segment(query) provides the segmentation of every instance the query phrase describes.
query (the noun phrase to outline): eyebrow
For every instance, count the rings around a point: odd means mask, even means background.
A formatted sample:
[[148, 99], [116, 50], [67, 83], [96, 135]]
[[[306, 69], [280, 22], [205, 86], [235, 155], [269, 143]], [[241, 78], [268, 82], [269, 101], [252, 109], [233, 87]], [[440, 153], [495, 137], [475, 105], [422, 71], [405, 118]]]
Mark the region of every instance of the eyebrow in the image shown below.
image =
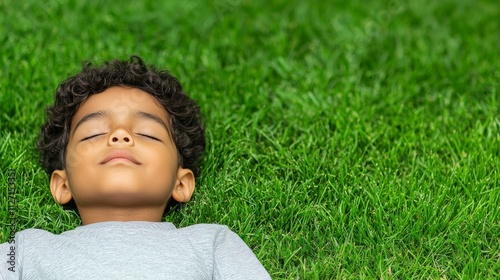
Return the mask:
[[73, 134], [75, 133], [78, 127], [84, 123], [94, 119], [98, 119], [109, 115], [107, 112], [103, 111], [99, 111], [86, 115], [79, 120], [75, 126], [75, 128], [72, 133]]
[[171, 132], [169, 128], [165, 122], [159, 117], [155, 115], [146, 112], [140, 111], [139, 111], [134, 114], [142, 118], [152, 120], [158, 123], [164, 127], [168, 134], [171, 134]]
[[[151, 120], [163, 126], [167, 132], [167, 133], [171, 135], [171, 132], [169, 128], [165, 122], [159, 117], [155, 115], [146, 112], [140, 111], [136, 112], [132, 114], [141, 118]], [[73, 133], [74, 134], [79, 126], [88, 121], [105, 117], [110, 115], [107, 111], [96, 111], [98, 112], [91, 113], [86, 115], [79, 120], [75, 126], [75, 130], [74, 128]]]

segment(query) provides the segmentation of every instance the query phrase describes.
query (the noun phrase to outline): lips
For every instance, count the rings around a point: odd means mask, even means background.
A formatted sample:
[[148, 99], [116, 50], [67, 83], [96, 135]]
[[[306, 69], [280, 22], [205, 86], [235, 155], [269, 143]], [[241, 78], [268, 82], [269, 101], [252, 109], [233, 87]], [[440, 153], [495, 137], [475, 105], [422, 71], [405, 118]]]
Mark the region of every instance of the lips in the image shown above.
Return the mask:
[[131, 153], [125, 150], [112, 150], [105, 158], [104, 160], [99, 163], [101, 164], [105, 164], [107, 163], [116, 161], [129, 162], [139, 165], [141, 164]]

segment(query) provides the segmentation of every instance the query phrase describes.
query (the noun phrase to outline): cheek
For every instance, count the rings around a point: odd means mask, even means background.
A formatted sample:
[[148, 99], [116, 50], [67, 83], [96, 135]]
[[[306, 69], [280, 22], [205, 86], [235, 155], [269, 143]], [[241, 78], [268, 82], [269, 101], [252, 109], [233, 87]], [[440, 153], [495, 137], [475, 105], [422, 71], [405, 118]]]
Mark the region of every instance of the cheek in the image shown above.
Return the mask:
[[166, 181], [169, 183], [174, 183], [177, 178], [177, 158], [170, 153], [165, 151], [159, 152], [149, 154], [149, 158], [147, 162], [150, 168], [145, 169], [149, 171], [148, 174], [145, 174], [148, 180], [157, 180], [161, 179], [164, 183]]
[[65, 164], [66, 164], [65, 168], [69, 170], [74, 169], [78, 169], [84, 167], [86, 163], [93, 160], [92, 150], [93, 148], [91, 143], [84, 143], [77, 146], [77, 148], [69, 146], [66, 152], [66, 160]]

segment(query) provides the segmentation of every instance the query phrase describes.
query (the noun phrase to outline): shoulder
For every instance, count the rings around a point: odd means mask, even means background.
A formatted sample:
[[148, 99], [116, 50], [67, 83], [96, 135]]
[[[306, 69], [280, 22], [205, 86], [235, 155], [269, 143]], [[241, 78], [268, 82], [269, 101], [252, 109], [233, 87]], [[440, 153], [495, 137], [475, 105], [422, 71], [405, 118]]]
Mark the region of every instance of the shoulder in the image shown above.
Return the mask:
[[177, 229], [177, 232], [182, 234], [183, 236], [187, 236], [193, 239], [201, 239], [206, 240], [208, 239], [214, 241], [223, 237], [228, 233], [233, 233], [228, 227], [224, 225], [212, 224], [196, 224], [193, 225]]
[[42, 240], [50, 240], [58, 237], [60, 235], [57, 235], [48, 231], [40, 229], [27, 229], [16, 233], [16, 240], [18, 240], [23, 243], [28, 243], [32, 242], [36, 243]]
[[224, 225], [214, 224], [198, 224], [178, 229], [178, 231], [183, 235], [188, 237], [189, 239], [196, 240], [196, 242], [202, 242], [206, 244], [210, 244], [215, 249], [228, 246], [233, 246], [239, 248], [248, 246], [244, 242], [240, 237], [240, 236]]
[[179, 230], [196, 232], [202, 231], [201, 232], [209, 231], [207, 232], [217, 232], [229, 230], [229, 228], [227, 226], [218, 224], [196, 224], [185, 227], [177, 229]]
[[21, 231], [20, 231], [15, 234], [15, 239], [10, 241], [9, 243], [15, 243], [16, 245], [29, 243], [32, 242], [36, 243], [40, 241], [41, 240], [48, 240], [52, 239], [58, 235], [54, 234], [45, 230], [37, 229], [26, 229]]
[[35, 252], [36, 248], [41, 248], [40, 251], [43, 254], [49, 248], [50, 241], [56, 235], [47, 231], [39, 229], [26, 229], [16, 233], [14, 238], [4, 243], [0, 244], [0, 251], [1, 259], [0, 268], [1, 270], [0, 275], [3, 280], [6, 276], [9, 279], [18, 279], [22, 270], [27, 270], [24, 266], [26, 256], [30, 256], [38, 252]]
[[17, 236], [30, 237], [52, 237], [57, 235], [48, 231], [40, 229], [26, 229], [16, 233]]
[[6, 242], [0, 245], [7, 248], [11, 246], [16, 247], [20, 245], [24, 246], [31, 243], [38, 244], [44, 240], [50, 240], [59, 235], [57, 235], [52, 233], [44, 230], [38, 229], [27, 229], [18, 232], [15, 234], [15, 238]]

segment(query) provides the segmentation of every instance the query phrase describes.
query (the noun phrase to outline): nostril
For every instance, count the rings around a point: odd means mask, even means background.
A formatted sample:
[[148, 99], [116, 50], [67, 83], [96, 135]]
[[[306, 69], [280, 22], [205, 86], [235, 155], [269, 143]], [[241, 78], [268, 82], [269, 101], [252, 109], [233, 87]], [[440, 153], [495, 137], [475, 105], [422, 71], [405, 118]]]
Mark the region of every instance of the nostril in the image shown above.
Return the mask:
[[113, 137], [112, 140], [113, 142], [117, 142], [118, 140], [118, 138], [117, 137]]
[[129, 142], [130, 141], [128, 137], [124, 137], [124, 140], [125, 142]]

